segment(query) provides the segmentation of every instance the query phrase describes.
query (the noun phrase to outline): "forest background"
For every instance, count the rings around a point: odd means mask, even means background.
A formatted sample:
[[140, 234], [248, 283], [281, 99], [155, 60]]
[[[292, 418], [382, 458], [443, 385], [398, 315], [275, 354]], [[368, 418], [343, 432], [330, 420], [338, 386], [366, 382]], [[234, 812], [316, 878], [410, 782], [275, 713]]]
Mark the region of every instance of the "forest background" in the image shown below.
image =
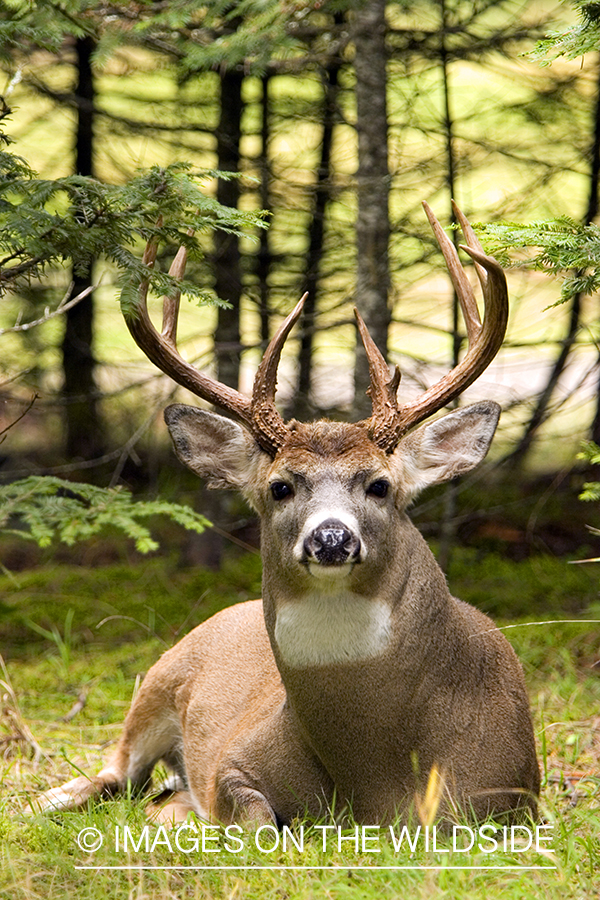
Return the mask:
[[[451, 196], [474, 222], [559, 220], [568, 232], [594, 220], [598, 206], [598, 56], [541, 66], [526, 54], [573, 10], [546, 3], [259, 3], [191, 5], [4, 4], [0, 39], [5, 80], [3, 125], [14, 142], [7, 150], [25, 159], [38, 177], [5, 169], [2, 277], [2, 391], [3, 475], [9, 480], [39, 471], [138, 488], [156, 480], [165, 459], [165, 434], [159, 415], [174, 391], [133, 348], [116, 304], [123, 278], [138, 278], [143, 238], [167, 214], [160, 254], [164, 269], [177, 248], [177, 234], [195, 250], [187, 284], [201, 304], [187, 303], [182, 313], [181, 339], [188, 357], [244, 392], [273, 327], [305, 289], [309, 295], [301, 327], [287, 349], [280, 378], [280, 397], [287, 413], [298, 417], [366, 415], [367, 366], [355, 333], [350, 307], [356, 302], [380, 349], [403, 369], [403, 395], [408, 399], [455, 362], [464, 346], [457, 306], [420, 203], [426, 199], [444, 224], [454, 225]], [[493, 397], [505, 408], [496, 454], [529, 471], [558, 471], [573, 461], [581, 439], [600, 440], [596, 304], [581, 276], [563, 306], [555, 307], [561, 283], [522, 267], [511, 273], [511, 321], [503, 354], [466, 398]], [[206, 173], [202, 185], [211, 198], [241, 213], [237, 218], [205, 210], [194, 240], [186, 235], [201, 200], [181, 196], [182, 167]], [[61, 315], [32, 329], [27, 324], [87, 290], [89, 294]], [[154, 167], [155, 183], [163, 169], [170, 173], [172, 197], [139, 174]], [[233, 522], [209, 496], [206, 511], [228, 529]], [[584, 276], [579, 258], [571, 267]]]
[[[190, 274], [204, 304], [216, 297], [230, 306], [188, 307], [182, 312], [184, 348], [199, 366], [212, 366], [219, 380], [245, 389], [274, 325], [304, 290], [310, 292], [301, 328], [284, 361], [281, 395], [290, 415], [364, 414], [365, 370], [349, 311], [356, 302], [383, 352], [402, 367], [407, 397], [452, 363], [463, 345], [450, 288], [420, 204], [425, 199], [443, 222], [452, 225], [451, 195], [475, 222], [593, 221], [597, 209], [598, 150], [598, 62], [595, 55], [542, 67], [526, 55], [569, 9], [538, 3], [352, 3], [283, 4], [134, 5], [95, 7], [91, 4], [8, 4], [3, 8], [4, 127], [14, 141], [9, 150], [23, 157], [45, 183], [32, 204], [60, 219], [64, 235], [49, 235], [50, 221], [23, 207], [13, 176], [4, 185], [3, 327], [18, 326], [3, 338], [3, 425], [21, 416], [35, 393], [36, 401], [4, 443], [5, 471], [24, 471], [13, 457], [46, 454], [45, 463], [73, 463], [92, 472], [114, 460], [123, 461], [137, 445], [149, 453], [158, 431], [150, 426], [171, 388], [151, 377], [120, 321], [117, 280], [132, 257], [103, 258], [119, 241], [141, 255], [140, 227], [117, 233], [107, 186], [133, 184], [143, 168], [181, 166], [206, 173], [205, 190], [224, 205], [244, 212], [266, 210], [266, 230], [257, 217], [237, 220], [242, 235], [212, 228], [209, 212]], [[560, 298], [560, 283], [520, 268], [511, 275], [511, 324], [503, 355], [476, 392], [504, 402], [505, 450], [539, 469], [557, 469], [577, 451], [577, 438], [599, 438], [595, 300], [578, 293], [563, 308], [547, 309]], [[52, 322], [24, 330], [23, 324], [56, 307], [71, 283], [70, 297], [92, 286], [94, 292]], [[176, 204], [164, 212], [183, 234], [193, 215]], [[96, 179], [93, 197], [85, 183], [48, 185], [73, 174]], [[160, 251], [164, 260], [177, 249], [172, 232]], [[29, 220], [16, 234], [9, 213]], [[209, 176], [215, 169], [237, 175], [230, 179]], [[52, 265], [60, 254], [73, 267]]]
[[[3, 721], [8, 811], [23, 807], [23, 794], [56, 783], [71, 770], [56, 747], [88, 771], [102, 755], [101, 729], [115, 729], [141, 670], [175, 639], [222, 605], [260, 594], [257, 522], [241, 501], [204, 492], [171, 456], [161, 411], [172, 399], [190, 400], [140, 355], [122, 319], [138, 282], [148, 276], [157, 295], [175, 287], [166, 273], [181, 242], [190, 253], [179, 342], [188, 359], [246, 393], [266, 341], [305, 290], [309, 294], [303, 318], [283, 352], [278, 399], [287, 416], [351, 419], [368, 414], [366, 367], [352, 320], [356, 303], [387, 360], [402, 367], [402, 398], [410, 399], [451, 367], [465, 348], [455, 296], [420, 203], [427, 201], [445, 227], [454, 228], [451, 197], [480, 229], [481, 240], [507, 266], [511, 303], [508, 335], [499, 357], [460, 402], [491, 397], [504, 406], [489, 465], [472, 477], [426, 496], [411, 515], [433, 545], [456, 593], [496, 616], [541, 619], [576, 617], [576, 624], [513, 634], [533, 692], [547, 791], [553, 802], [571, 804], [576, 772], [580, 803], [563, 834], [583, 834], [580, 856], [561, 855], [582, 884], [600, 858], [591, 816], [599, 788], [598, 652], [596, 567], [569, 563], [600, 555], [597, 508], [577, 499], [597, 474], [596, 444], [600, 443], [600, 365], [598, 317], [598, 181], [600, 169], [600, 63], [597, 4], [517, 0], [321, 0], [99, 3], [2, 0], [0, 7], [1, 123], [4, 135], [0, 189], [0, 419], [1, 635], [7, 660]], [[62, 843], [38, 825], [13, 832], [4, 824], [17, 850], [8, 850], [7, 896], [60, 896], [83, 889], [63, 867]], [[150, 237], [159, 243], [158, 268], [148, 273], [140, 259]], [[87, 752], [61, 719], [76, 706]], [[216, 526], [202, 533], [204, 515]]]

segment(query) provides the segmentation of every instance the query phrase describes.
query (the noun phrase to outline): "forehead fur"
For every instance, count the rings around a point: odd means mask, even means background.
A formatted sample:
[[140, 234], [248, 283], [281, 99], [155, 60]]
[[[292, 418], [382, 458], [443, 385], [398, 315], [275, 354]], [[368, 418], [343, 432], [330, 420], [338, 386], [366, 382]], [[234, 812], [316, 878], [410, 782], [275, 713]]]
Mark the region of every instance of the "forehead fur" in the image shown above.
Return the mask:
[[386, 464], [386, 454], [375, 445], [364, 428], [353, 424], [333, 422], [325, 420], [309, 423], [299, 423], [294, 420], [288, 424], [289, 429], [286, 442], [276, 456], [275, 463], [285, 460], [288, 464], [307, 463], [307, 453], [316, 462], [319, 458], [332, 460], [343, 458], [349, 462], [356, 462], [364, 466], [366, 462]]

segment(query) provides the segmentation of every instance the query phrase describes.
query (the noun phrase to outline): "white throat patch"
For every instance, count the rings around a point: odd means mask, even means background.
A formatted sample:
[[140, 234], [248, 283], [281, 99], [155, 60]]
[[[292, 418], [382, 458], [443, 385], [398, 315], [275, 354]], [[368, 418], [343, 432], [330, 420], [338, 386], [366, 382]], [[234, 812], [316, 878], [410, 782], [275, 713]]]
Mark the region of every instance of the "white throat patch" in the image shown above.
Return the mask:
[[339, 593], [312, 593], [294, 602], [284, 601], [276, 612], [275, 638], [284, 662], [294, 668], [353, 662], [375, 657], [382, 653], [388, 644], [391, 636], [390, 607], [382, 601], [369, 600], [344, 590]]

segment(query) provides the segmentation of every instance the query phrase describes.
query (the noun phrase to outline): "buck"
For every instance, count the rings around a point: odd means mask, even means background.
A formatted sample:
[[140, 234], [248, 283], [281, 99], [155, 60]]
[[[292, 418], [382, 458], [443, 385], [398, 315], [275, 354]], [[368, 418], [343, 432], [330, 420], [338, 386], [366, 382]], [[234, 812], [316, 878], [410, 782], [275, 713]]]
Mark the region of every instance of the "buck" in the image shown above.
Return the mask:
[[[294, 817], [350, 810], [358, 823], [386, 823], [408, 812], [435, 775], [439, 780], [439, 815], [489, 816], [535, 810], [540, 778], [522, 669], [509, 643], [483, 613], [451, 596], [441, 569], [404, 510], [421, 489], [470, 471], [487, 453], [500, 413], [496, 402], [478, 402], [425, 424], [420, 424], [470, 385], [487, 367], [502, 343], [508, 315], [507, 285], [500, 265], [483, 251], [464, 215], [456, 211], [483, 290], [485, 313], [481, 322], [473, 290], [451, 241], [425, 207], [462, 306], [470, 348], [459, 365], [412, 403], [398, 404], [399, 369], [391, 373], [357, 312], [358, 326], [370, 365], [372, 417], [354, 424], [284, 421], [275, 407], [276, 372], [283, 343], [301, 311], [302, 300], [274, 336], [257, 371], [251, 400], [206, 376], [184, 361], [175, 346], [179, 297], [165, 298], [162, 333], [153, 327], [146, 306], [147, 283], [141, 286], [139, 308], [128, 324], [137, 343], [154, 363], [181, 385], [231, 413], [235, 421], [192, 406], [172, 405], [164, 413], [178, 458], [215, 487], [239, 489], [260, 515], [263, 568], [263, 599], [230, 606], [193, 630], [149, 670], [126, 718], [122, 735], [107, 765], [94, 777], [81, 776], [42, 795], [42, 809], [73, 808], [96, 796], [148, 785], [154, 765], [161, 759], [173, 770], [179, 790], [162, 810], [161, 820], [181, 820], [191, 811], [210, 821], [288, 824]], [[180, 277], [186, 262], [181, 249], [170, 272]], [[152, 266], [157, 248], [149, 243], [144, 260]]]

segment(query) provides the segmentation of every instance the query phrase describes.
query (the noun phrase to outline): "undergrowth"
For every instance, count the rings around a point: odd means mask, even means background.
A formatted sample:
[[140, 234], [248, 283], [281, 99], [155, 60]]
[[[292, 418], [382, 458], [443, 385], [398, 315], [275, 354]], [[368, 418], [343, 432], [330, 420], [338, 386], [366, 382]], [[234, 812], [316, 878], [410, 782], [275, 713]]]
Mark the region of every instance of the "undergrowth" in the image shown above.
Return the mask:
[[[473, 558], [458, 559], [452, 590], [467, 600], [496, 594], [508, 609], [514, 598], [546, 593], [563, 611], [562, 616], [541, 615], [539, 619], [576, 619], [540, 625], [522, 621], [500, 622], [523, 664], [530, 693], [543, 780], [541, 820], [551, 827], [553, 854], [514, 850], [483, 851], [453, 852], [451, 837], [438, 837], [436, 846], [395, 849], [387, 830], [377, 834], [377, 843], [355, 846], [352, 830], [344, 832], [341, 850], [333, 839], [324, 852], [318, 823], [295, 823], [292, 831], [297, 841], [305, 828], [302, 851], [267, 832], [259, 851], [249, 830], [238, 852], [227, 851], [221, 839], [193, 848], [194, 829], [184, 831], [178, 848], [172, 838], [146, 823], [143, 800], [126, 796], [98, 803], [83, 811], [52, 816], [25, 816], [28, 800], [80, 772], [95, 773], [115, 738], [140, 678], [165, 648], [222, 605], [259, 595], [259, 558], [246, 557], [226, 563], [220, 573], [178, 569], [170, 559], [151, 559], [136, 568], [118, 565], [95, 570], [64, 566], [46, 567], [3, 579], [4, 603], [0, 624], [6, 657], [0, 738], [3, 792], [0, 804], [0, 897], [12, 900], [50, 900], [72, 896], [88, 900], [110, 898], [273, 898], [418, 897], [539, 897], [557, 900], [596, 897], [600, 864], [598, 817], [600, 793], [600, 720], [599, 625], [565, 609], [582, 609], [597, 598], [592, 571], [572, 577], [576, 567], [544, 568], [540, 561], [505, 565], [498, 575], [490, 562], [478, 570]], [[122, 847], [125, 825], [139, 846]], [[91, 853], [84, 841], [101, 837], [103, 846]]]

